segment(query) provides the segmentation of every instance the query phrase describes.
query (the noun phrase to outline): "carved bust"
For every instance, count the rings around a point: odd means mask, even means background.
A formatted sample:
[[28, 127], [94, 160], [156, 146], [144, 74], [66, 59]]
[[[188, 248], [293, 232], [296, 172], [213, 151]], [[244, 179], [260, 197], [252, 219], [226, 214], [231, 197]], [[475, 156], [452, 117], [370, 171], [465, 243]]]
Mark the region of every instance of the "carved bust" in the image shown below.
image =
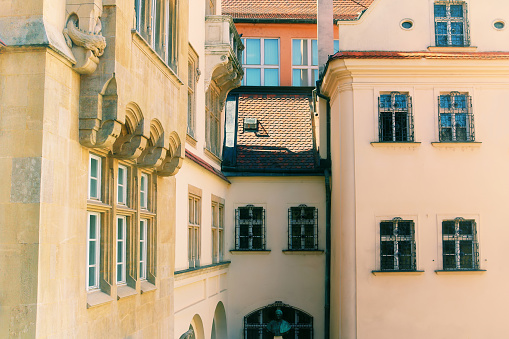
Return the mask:
[[268, 331], [276, 336], [280, 336], [285, 333], [286, 333], [291, 330], [291, 324], [290, 324], [286, 321], [282, 319], [283, 312], [278, 308], [275, 313], [276, 313], [276, 319], [271, 321], [266, 327]]

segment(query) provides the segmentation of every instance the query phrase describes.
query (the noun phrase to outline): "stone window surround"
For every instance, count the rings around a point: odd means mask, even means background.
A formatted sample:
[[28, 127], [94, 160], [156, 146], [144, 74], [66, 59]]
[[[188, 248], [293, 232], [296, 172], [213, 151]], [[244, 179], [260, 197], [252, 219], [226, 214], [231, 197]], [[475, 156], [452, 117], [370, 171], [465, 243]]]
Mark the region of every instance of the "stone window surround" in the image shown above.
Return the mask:
[[212, 194], [211, 197], [212, 218], [211, 222], [212, 236], [212, 259], [213, 263], [218, 263], [223, 261], [224, 253], [224, 213], [225, 199], [224, 199]]
[[188, 256], [189, 269], [190, 268], [200, 267], [201, 241], [201, 230], [202, 208], [202, 190], [189, 184], [188, 187]]

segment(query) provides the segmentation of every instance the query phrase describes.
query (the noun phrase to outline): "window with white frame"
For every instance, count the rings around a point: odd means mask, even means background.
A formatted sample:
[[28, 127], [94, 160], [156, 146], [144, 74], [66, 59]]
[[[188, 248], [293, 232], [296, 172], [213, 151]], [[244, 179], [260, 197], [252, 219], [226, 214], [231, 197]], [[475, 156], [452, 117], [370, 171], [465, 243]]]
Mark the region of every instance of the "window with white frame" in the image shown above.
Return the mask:
[[238, 207], [235, 212], [236, 224], [235, 236], [236, 238], [236, 250], [265, 250], [266, 246], [265, 229], [265, 211], [263, 207], [256, 207], [252, 205], [248, 205], [243, 207]]
[[314, 207], [310, 207], [304, 204], [297, 207], [290, 207], [288, 211], [288, 250], [318, 250], [318, 210]]
[[188, 97], [187, 134], [192, 137], [195, 138], [196, 120], [196, 84], [197, 78], [196, 74], [198, 66], [198, 57], [193, 48], [190, 45], [189, 49], [188, 70]]
[[[318, 48], [316, 39], [292, 39], [292, 86], [314, 86], [319, 77], [318, 70]], [[334, 39], [334, 53], [339, 52], [339, 41]]]
[[127, 180], [128, 176], [128, 171], [126, 166], [122, 165], [118, 165], [117, 180], [117, 204], [124, 205], [128, 204], [127, 203], [127, 194], [128, 184]]
[[142, 173], [140, 177], [140, 208], [146, 210], [148, 209], [148, 205], [149, 187], [149, 178], [148, 174], [144, 173]]
[[201, 239], [200, 235], [201, 213], [201, 197], [193, 194], [189, 194], [188, 201], [188, 260], [190, 268], [199, 267], [200, 265], [200, 243]]
[[445, 270], [475, 270], [479, 269], [479, 250], [477, 236], [476, 224], [475, 220], [458, 217], [452, 220], [442, 220], [442, 239], [443, 269]]
[[242, 63], [243, 63], [244, 71], [243, 85], [252, 86], [279, 86], [279, 39], [275, 38], [246, 38], [241, 40], [245, 46]]
[[212, 217], [212, 255], [213, 263], [217, 263], [223, 261], [224, 225], [224, 199], [216, 199], [215, 200], [213, 196], [212, 201], [211, 211]]
[[413, 220], [404, 220], [401, 218], [397, 217], [391, 220], [384, 220], [380, 222], [380, 269], [383, 271], [412, 271], [416, 270], [416, 253], [415, 230], [415, 224]]
[[89, 184], [88, 199], [101, 200], [101, 187], [102, 174], [101, 176], [102, 168], [102, 158], [96, 155], [90, 154], [89, 159]]
[[438, 98], [439, 120], [439, 137], [441, 142], [471, 142], [475, 141], [474, 126], [474, 121], [472, 109], [472, 98], [467, 93], [452, 92], [441, 94]]
[[127, 252], [126, 254], [127, 246], [127, 218], [124, 216], [117, 216], [117, 230], [116, 245], [117, 249], [116, 262], [117, 277], [116, 280], [117, 284], [126, 284], [127, 258]]
[[206, 112], [206, 149], [216, 156], [220, 158], [221, 134], [221, 123], [220, 119], [221, 115], [221, 106], [219, 98], [219, 90], [215, 84], [211, 82], [209, 89], [206, 93], [206, 104], [205, 108]]
[[436, 1], [434, 5], [435, 33], [435, 42], [436, 46], [469, 46], [467, 11], [466, 3], [462, 1]]
[[139, 275], [140, 279], [145, 280], [147, 279], [147, 237], [148, 219], [140, 219], [139, 242], [140, 253], [139, 254], [140, 256], [139, 261], [140, 259]]
[[177, 48], [178, 44], [177, 37], [177, 0], [135, 0], [136, 25], [136, 29], [145, 40], [164, 61], [175, 71], [177, 66]]
[[378, 107], [379, 121], [379, 142], [414, 142], [412, 106], [411, 98], [407, 93], [393, 92], [384, 94], [380, 94]]
[[100, 243], [101, 221], [100, 213], [96, 213], [88, 212], [87, 239], [87, 290], [94, 290], [99, 289], [100, 256]]

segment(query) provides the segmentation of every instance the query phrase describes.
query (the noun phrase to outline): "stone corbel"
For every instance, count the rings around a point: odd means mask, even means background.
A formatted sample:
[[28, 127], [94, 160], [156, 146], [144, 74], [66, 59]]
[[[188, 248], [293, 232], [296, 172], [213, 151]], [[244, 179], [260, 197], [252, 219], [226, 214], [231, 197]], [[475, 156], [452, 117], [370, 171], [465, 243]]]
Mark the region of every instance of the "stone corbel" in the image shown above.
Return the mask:
[[181, 144], [179, 136], [175, 132], [171, 132], [170, 139], [169, 148], [166, 157], [160, 166], [157, 170], [157, 174], [161, 176], [173, 176], [177, 174], [182, 165], [185, 155], [185, 151]]
[[160, 167], [167, 155], [168, 149], [164, 145], [164, 134], [162, 134], [157, 142], [154, 146], [147, 147], [137, 160], [138, 167]]
[[227, 55], [222, 53], [218, 54], [215, 53], [207, 55], [205, 75], [205, 81], [204, 79], [205, 87], [205, 91], [207, 91], [211, 83], [214, 79], [214, 75], [219, 73], [220, 74], [224, 73], [225, 68], [227, 71], [228, 67], [229, 59]]
[[139, 157], [143, 152], [147, 144], [148, 139], [143, 134], [143, 121], [140, 121], [135, 129], [133, 133], [122, 136], [117, 139], [113, 145], [113, 156], [120, 159], [135, 159]]
[[99, 62], [99, 57], [102, 56], [106, 47], [106, 40], [101, 34], [102, 25], [100, 20], [101, 10], [97, 4], [90, 3], [81, 5], [75, 8], [78, 5], [68, 6], [68, 9], [76, 9], [82, 16], [78, 16], [77, 12], [72, 12], [68, 17], [63, 33], [67, 44], [76, 59], [76, 63], [72, 68], [80, 74], [92, 74], [96, 69]]
[[[117, 109], [118, 104], [117, 87], [116, 79], [113, 75], [103, 86], [102, 90], [97, 94], [92, 88], [87, 95], [83, 93], [83, 88], [80, 97], [80, 110], [79, 133], [80, 142], [83, 146], [91, 148], [107, 148], [113, 145], [120, 134], [122, 125], [117, 119]], [[96, 81], [100, 81], [97, 77]]]

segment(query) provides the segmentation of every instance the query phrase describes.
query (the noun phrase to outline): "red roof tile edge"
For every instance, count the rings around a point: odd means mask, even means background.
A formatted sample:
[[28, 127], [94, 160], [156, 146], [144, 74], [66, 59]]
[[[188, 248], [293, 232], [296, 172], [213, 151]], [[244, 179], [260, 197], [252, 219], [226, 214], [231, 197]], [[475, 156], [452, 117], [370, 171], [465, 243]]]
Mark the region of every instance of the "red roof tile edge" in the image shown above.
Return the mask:
[[341, 51], [330, 57], [331, 60], [336, 59], [509, 59], [509, 52], [440, 52], [418, 51], [407, 52], [397, 51]]
[[204, 160], [190, 152], [190, 151], [186, 149], [185, 152], [185, 157], [199, 165], [205, 169], [216, 175], [222, 179], [229, 183], [231, 183], [222, 172], [216, 169], [209, 164]]

